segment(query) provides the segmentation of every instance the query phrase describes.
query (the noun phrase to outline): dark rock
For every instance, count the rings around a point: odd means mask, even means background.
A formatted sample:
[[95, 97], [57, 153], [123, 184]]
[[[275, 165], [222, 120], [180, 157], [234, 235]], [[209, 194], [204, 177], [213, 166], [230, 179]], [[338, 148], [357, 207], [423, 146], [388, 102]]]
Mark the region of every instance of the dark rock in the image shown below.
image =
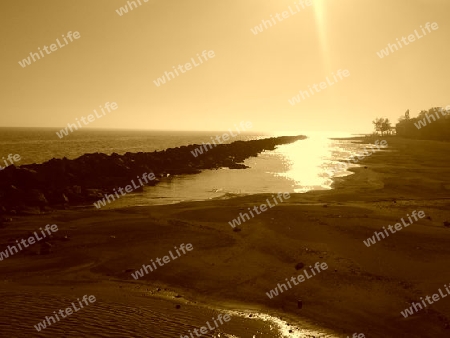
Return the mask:
[[[195, 157], [190, 153], [203, 146], [196, 144], [147, 153], [142, 152], [136, 153], [127, 152], [124, 156], [114, 153], [110, 155], [99, 153], [85, 154], [75, 159], [53, 159], [41, 164], [33, 164], [16, 167], [12, 164], [0, 172], [0, 204], [4, 213], [18, 210], [22, 207], [57, 208], [66, 208], [70, 205], [83, 205], [94, 202], [102, 197], [104, 193], [112, 194], [114, 188], [125, 188], [133, 179], [138, 188], [133, 187], [133, 192], [143, 192], [143, 185], [150, 186], [158, 185], [159, 179], [145, 181], [142, 176], [145, 173], [149, 174], [153, 173], [155, 177], [166, 177], [175, 175], [196, 174], [206, 169], [215, 169], [223, 167], [233, 169], [244, 169], [248, 167], [242, 162], [249, 157], [255, 157], [264, 150], [274, 150], [278, 145], [290, 143], [306, 138], [303, 135], [293, 137], [282, 137], [248, 141], [237, 141], [230, 144], [219, 144], [211, 147], [205, 146], [208, 150]], [[141, 178], [142, 183], [138, 183]]]
[[296, 270], [299, 270], [303, 268], [304, 267], [304, 263], [300, 263], [302, 262], [298, 263], [297, 263], [295, 267]]
[[[102, 191], [99, 189], [86, 189], [85, 191], [86, 197], [95, 199], [99, 199], [103, 197]], [[81, 194], [81, 190], [80, 192], [77, 194]]]
[[69, 202], [69, 200], [67, 196], [63, 193], [61, 192], [49, 191], [45, 196], [49, 204], [65, 204]]
[[25, 200], [27, 205], [36, 206], [43, 206], [48, 205], [48, 201], [45, 196], [40, 190], [36, 189], [32, 189], [26, 193], [26, 197], [23, 199]]

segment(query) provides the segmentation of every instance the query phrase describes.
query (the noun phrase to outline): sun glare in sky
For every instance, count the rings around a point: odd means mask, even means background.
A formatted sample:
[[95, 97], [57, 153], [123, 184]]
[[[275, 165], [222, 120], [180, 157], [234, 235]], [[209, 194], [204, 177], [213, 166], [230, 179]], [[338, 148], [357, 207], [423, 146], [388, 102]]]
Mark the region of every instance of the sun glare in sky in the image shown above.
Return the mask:
[[314, 8], [316, 25], [316, 29], [320, 45], [323, 63], [324, 69], [327, 73], [331, 71], [330, 59], [329, 59], [327, 38], [326, 33], [325, 8], [325, 0], [314, 0]]

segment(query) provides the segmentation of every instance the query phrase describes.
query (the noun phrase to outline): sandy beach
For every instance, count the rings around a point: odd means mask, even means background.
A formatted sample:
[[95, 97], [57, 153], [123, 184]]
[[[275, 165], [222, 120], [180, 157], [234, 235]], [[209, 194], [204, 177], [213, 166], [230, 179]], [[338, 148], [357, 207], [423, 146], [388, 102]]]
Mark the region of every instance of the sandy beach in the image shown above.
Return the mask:
[[[442, 299], [406, 319], [399, 313], [422, 297], [431, 295], [450, 281], [450, 271], [446, 268], [450, 257], [450, 228], [444, 227], [444, 221], [450, 221], [450, 182], [448, 142], [406, 140], [387, 137], [389, 148], [364, 159], [360, 168], [351, 169], [355, 175], [335, 179], [334, 190], [292, 194], [290, 199], [242, 224], [236, 232], [228, 223], [248, 208], [265, 202], [271, 195], [254, 195], [230, 199], [111, 210], [76, 209], [29, 216], [12, 216], [0, 231], [0, 250], [4, 250], [8, 244], [47, 224], [58, 224], [59, 231], [50, 239], [52, 253], [38, 255], [41, 245], [37, 244], [0, 262], [0, 294], [3, 301], [0, 324], [0, 337], [179, 337], [220, 313], [232, 313], [232, 320], [213, 332], [234, 332], [235, 337], [277, 337], [277, 329], [273, 322], [256, 319], [260, 313], [287, 321], [294, 337], [307, 337], [306, 330], [317, 331], [324, 337], [348, 337], [357, 332], [369, 337], [445, 337], [449, 336], [450, 298]], [[85, 294], [96, 296], [96, 302], [38, 333], [33, 326]], [[424, 210], [426, 217], [367, 248], [362, 241], [414, 211]], [[136, 280], [130, 274], [183, 243], [191, 243], [194, 250]], [[317, 262], [325, 262], [329, 268], [271, 299], [265, 294], [292, 276], [296, 276]], [[297, 263], [303, 263], [306, 267], [296, 271]], [[297, 307], [297, 300], [302, 300], [302, 310]]]

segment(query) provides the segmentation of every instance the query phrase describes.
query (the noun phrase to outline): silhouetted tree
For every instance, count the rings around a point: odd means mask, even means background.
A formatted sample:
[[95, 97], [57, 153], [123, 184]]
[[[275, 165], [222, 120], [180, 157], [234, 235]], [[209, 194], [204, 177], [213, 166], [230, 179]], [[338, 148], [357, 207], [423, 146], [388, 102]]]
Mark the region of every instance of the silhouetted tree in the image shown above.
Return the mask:
[[382, 126], [383, 118], [377, 118], [371, 122], [374, 124], [374, 129], [376, 133], [382, 133]]
[[392, 128], [391, 123], [388, 118], [376, 118], [372, 123], [374, 124], [374, 128], [376, 133], [378, 133], [379, 132], [382, 137], [385, 133], [390, 134]]
[[417, 117], [406, 119], [406, 112], [405, 114], [405, 118], [400, 118], [398, 123], [396, 125], [396, 132], [398, 136], [417, 139], [450, 140], [450, 111], [446, 111], [441, 107], [434, 107], [427, 110], [421, 110]]
[[382, 122], [381, 129], [382, 127], [382, 136], [384, 132], [387, 134], [391, 134], [391, 132], [392, 128], [391, 123], [388, 118], [385, 118]]
[[400, 122], [405, 121], [409, 121], [410, 119], [410, 114], [409, 109], [405, 112], [404, 116], [399, 116], [401, 117], [397, 120]]

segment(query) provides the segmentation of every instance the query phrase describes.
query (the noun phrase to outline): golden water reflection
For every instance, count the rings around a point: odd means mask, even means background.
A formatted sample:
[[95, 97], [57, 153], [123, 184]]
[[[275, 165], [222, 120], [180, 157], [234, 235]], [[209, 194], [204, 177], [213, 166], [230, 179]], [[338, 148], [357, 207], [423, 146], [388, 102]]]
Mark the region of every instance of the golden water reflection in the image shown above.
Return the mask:
[[[345, 159], [355, 153], [359, 146], [351, 143], [351, 141], [344, 140], [340, 141], [330, 139], [330, 133], [325, 134], [318, 133], [308, 135], [307, 139], [290, 144], [280, 146], [271, 154], [280, 158], [285, 170], [277, 173], [273, 172], [273, 176], [283, 177], [291, 181], [293, 191], [299, 193], [311, 190], [331, 189], [332, 179], [333, 176], [345, 176], [351, 174], [351, 172], [339, 169], [337, 165], [340, 159]], [[355, 164], [351, 166], [359, 166]], [[337, 137], [333, 134], [332, 137]]]

